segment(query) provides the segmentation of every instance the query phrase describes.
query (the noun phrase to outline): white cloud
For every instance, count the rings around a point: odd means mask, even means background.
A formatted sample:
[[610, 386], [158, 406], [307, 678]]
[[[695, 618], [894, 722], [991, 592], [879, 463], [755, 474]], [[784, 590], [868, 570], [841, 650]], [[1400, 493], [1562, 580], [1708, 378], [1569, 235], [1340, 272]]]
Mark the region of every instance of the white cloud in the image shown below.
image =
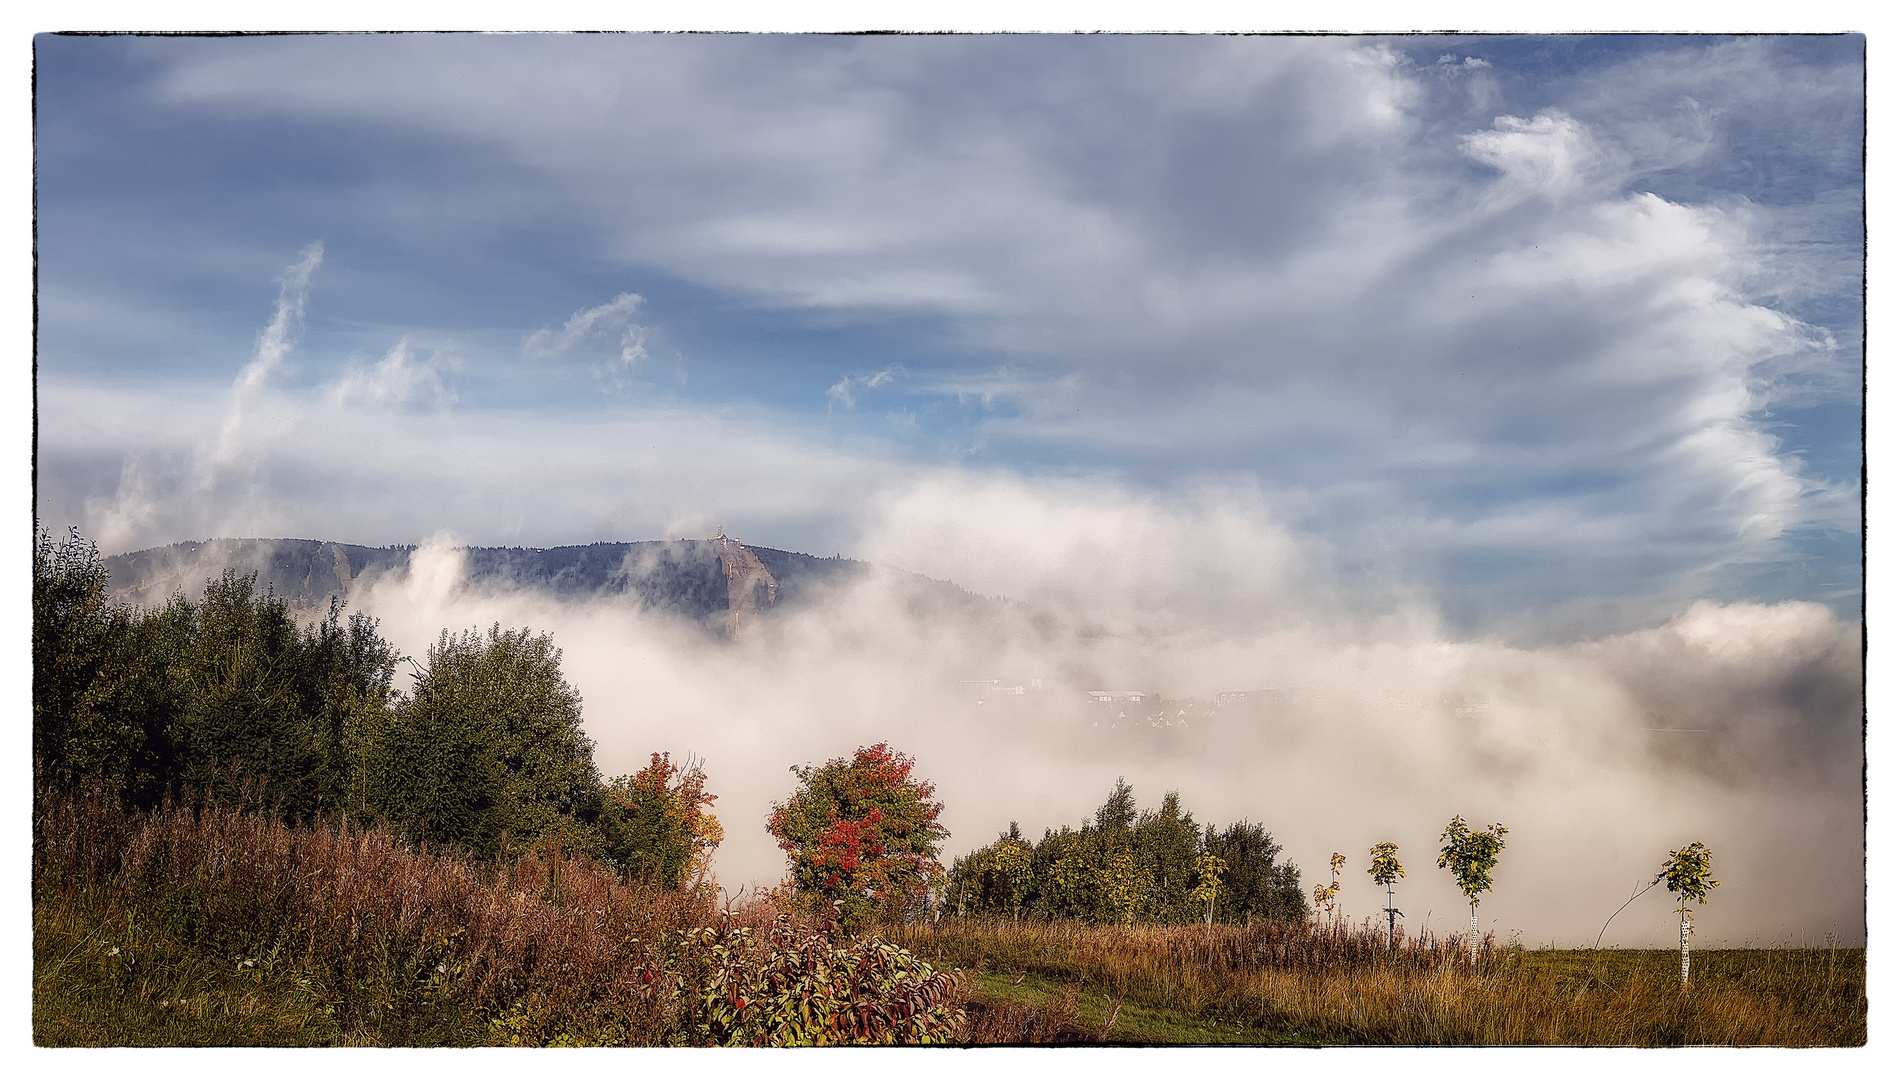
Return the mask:
[[846, 375], [827, 390], [827, 398], [835, 404], [840, 404], [847, 409], [854, 409], [856, 394], [866, 390], [876, 389], [893, 383], [903, 370], [900, 365], [893, 365], [867, 376]]
[[558, 331], [543, 327], [524, 339], [523, 348], [528, 356], [541, 360], [553, 360], [575, 355], [595, 357], [592, 372], [606, 387], [623, 388], [640, 366], [650, 359], [647, 347], [649, 328], [633, 321], [633, 317], [645, 304], [643, 297], [630, 293], [620, 293], [609, 302], [574, 313]]
[[367, 367], [352, 365], [329, 392], [329, 399], [336, 405], [364, 404], [374, 406], [395, 406], [424, 403], [445, 407], [454, 403], [457, 395], [446, 378], [460, 369], [461, 363], [452, 355], [437, 351], [426, 359], [419, 358], [405, 338], [375, 364]]
[[1280, 525], [1261, 492], [1242, 486], [1212, 486], [1163, 496], [1132, 490], [1108, 478], [1031, 480], [958, 470], [932, 473], [885, 491], [875, 504], [859, 549], [869, 559], [956, 582], [979, 592], [1046, 604], [1061, 610], [1166, 625], [1192, 621], [1209, 626], [1260, 625], [1298, 617], [1307, 619], [1334, 599], [1325, 583], [1311, 580], [1323, 564], [1323, 552]]
[[295, 335], [303, 320], [311, 276], [323, 259], [323, 246], [320, 241], [312, 244], [302, 252], [298, 261], [286, 270], [272, 317], [264, 331], [260, 333], [253, 358], [242, 370], [231, 387], [229, 406], [212, 459], [218, 465], [230, 464], [239, 454], [246, 411], [280, 369], [294, 345]]
[[[429, 131], [532, 177], [536, 200], [578, 215], [598, 245], [586, 255], [707, 289], [731, 303], [797, 309], [824, 326], [920, 316], [943, 363], [903, 356], [907, 406], [974, 407], [965, 426], [863, 453], [939, 461], [959, 454], [1006, 477], [1020, 461], [1081, 461], [1181, 488], [1237, 473], [1299, 498], [1299, 527], [1352, 558], [1452, 589], [1437, 564], [1497, 555], [1528, 589], [1564, 580], [1573, 595], [1609, 589], [1686, 601], [1716, 567], [1775, 556], [1787, 530], [1853, 521], [1858, 490], [1810, 480], [1761, 414], [1786, 399], [1849, 401], [1857, 380], [1845, 351], [1777, 305], [1778, 291], [1829, 278], [1781, 236], [1788, 218], [1774, 207], [1642, 193], [1655, 176], [1732, 152], [1732, 109], [1835, 93], [1802, 86], [1760, 42], [1685, 49], [1546, 85], [1554, 103], [1470, 114], [1472, 87], [1500, 94], [1503, 62], [1458, 54], [1412, 64], [1389, 41], [1254, 39], [632, 39], [249, 39], [155, 44], [166, 100]], [[655, 314], [624, 292], [524, 337], [528, 356], [585, 360], [607, 385], [623, 385], [650, 365]], [[854, 410], [878, 375], [852, 357], [782, 407], [780, 433], [797, 429], [799, 409]]]

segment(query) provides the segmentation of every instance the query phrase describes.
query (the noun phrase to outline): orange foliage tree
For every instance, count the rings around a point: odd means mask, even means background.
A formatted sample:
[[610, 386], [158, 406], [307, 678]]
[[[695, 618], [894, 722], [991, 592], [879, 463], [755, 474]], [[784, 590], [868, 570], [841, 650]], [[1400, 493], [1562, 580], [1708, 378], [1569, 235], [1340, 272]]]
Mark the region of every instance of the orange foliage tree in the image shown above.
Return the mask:
[[688, 881], [701, 885], [707, 880], [713, 851], [723, 839], [722, 825], [708, 810], [717, 797], [705, 791], [706, 776], [700, 763], [690, 760], [682, 767], [671, 762], [669, 753], [652, 753], [650, 764], [636, 774], [614, 778], [605, 789], [606, 800], [616, 811], [617, 823], [609, 828], [609, 853], [629, 877], [650, 881], [668, 889], [678, 889]]

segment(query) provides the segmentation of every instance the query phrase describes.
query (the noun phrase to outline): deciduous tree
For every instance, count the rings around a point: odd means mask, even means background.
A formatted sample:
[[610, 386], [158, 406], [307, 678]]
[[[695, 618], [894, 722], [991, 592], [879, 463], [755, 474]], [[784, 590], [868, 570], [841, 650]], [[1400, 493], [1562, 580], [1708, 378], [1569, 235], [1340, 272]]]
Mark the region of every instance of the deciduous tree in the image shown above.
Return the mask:
[[1009, 914], [1019, 916], [1034, 887], [1033, 848], [1022, 838], [1018, 823], [1011, 822], [1010, 829], [991, 844], [954, 861], [949, 876], [948, 902], [958, 914]]
[[1204, 901], [1206, 905], [1206, 922], [1209, 928], [1212, 926], [1214, 901], [1219, 890], [1219, 877], [1227, 868], [1225, 862], [1216, 855], [1209, 853], [1202, 853], [1195, 861], [1196, 883], [1191, 897], [1196, 903]]
[[598, 795], [599, 779], [592, 760], [592, 742], [581, 728], [581, 697], [561, 674], [559, 650], [547, 634], [533, 635], [526, 629], [503, 631], [497, 623], [486, 632], [443, 633], [431, 650], [410, 697], [400, 705], [376, 754], [375, 807], [403, 833], [431, 843], [453, 844], [485, 857], [499, 853], [504, 832], [516, 846], [525, 846]]
[[1493, 824], [1489, 829], [1480, 831], [1470, 829], [1461, 816], [1455, 816], [1441, 835], [1443, 845], [1438, 862], [1438, 867], [1450, 869], [1471, 908], [1470, 960], [1475, 963], [1478, 951], [1478, 930], [1477, 909], [1481, 894], [1492, 887], [1491, 873], [1504, 846], [1503, 838], [1509, 830], [1500, 824]]
[[706, 775], [700, 763], [689, 760], [683, 768], [671, 762], [669, 753], [652, 753], [649, 765], [636, 774], [614, 778], [606, 787], [603, 795], [614, 811], [602, 825], [607, 834], [608, 854], [626, 874], [674, 891], [689, 882], [702, 883], [709, 870], [711, 855], [723, 838], [722, 826], [708, 810], [717, 797], [705, 791]]
[[1183, 810], [1178, 792], [1166, 792], [1160, 808], [1142, 813], [1130, 834], [1129, 847], [1134, 856], [1139, 883], [1139, 902], [1136, 914], [1139, 921], [1162, 924], [1183, 924], [1196, 920], [1200, 905], [1192, 893], [1196, 877], [1196, 861], [1203, 851], [1201, 831], [1191, 812]]
[[1223, 859], [1227, 868], [1221, 873], [1222, 884], [1215, 906], [1216, 921], [1239, 923], [1255, 918], [1304, 923], [1309, 915], [1297, 865], [1277, 863], [1281, 848], [1262, 825], [1241, 821], [1217, 832], [1208, 825], [1204, 844], [1206, 851]]
[[1382, 842], [1369, 849], [1371, 863], [1367, 871], [1374, 879], [1375, 884], [1384, 886], [1387, 890], [1387, 906], [1384, 910], [1388, 918], [1388, 946], [1395, 946], [1395, 919], [1402, 913], [1397, 910], [1393, 898], [1393, 883], [1406, 876], [1402, 865], [1397, 856], [1397, 846], [1390, 842]]
[[1677, 911], [1680, 917], [1680, 983], [1684, 988], [1689, 981], [1690, 967], [1689, 939], [1692, 934], [1693, 915], [1688, 905], [1692, 901], [1705, 905], [1707, 892], [1721, 883], [1710, 876], [1712, 852], [1699, 842], [1695, 842], [1684, 848], [1671, 852], [1660, 876], [1665, 880], [1666, 888], [1677, 895]]
[[852, 759], [834, 759], [821, 766], [792, 766], [800, 786], [787, 801], [774, 803], [766, 826], [790, 858], [792, 883], [799, 892], [838, 904], [841, 923], [853, 929], [865, 925], [874, 917], [905, 919], [927, 908], [929, 885], [943, 874], [937, 858], [947, 830], [936, 821], [944, 806], [934, 798], [934, 784], [911, 776], [915, 761], [882, 742], [858, 749]]
[[1315, 907], [1323, 907], [1326, 914], [1328, 923], [1336, 922], [1339, 917], [1336, 898], [1341, 886], [1339, 876], [1346, 860], [1342, 854], [1336, 852], [1331, 856], [1330, 863], [1332, 878], [1331, 883], [1326, 886], [1315, 885], [1313, 894]]

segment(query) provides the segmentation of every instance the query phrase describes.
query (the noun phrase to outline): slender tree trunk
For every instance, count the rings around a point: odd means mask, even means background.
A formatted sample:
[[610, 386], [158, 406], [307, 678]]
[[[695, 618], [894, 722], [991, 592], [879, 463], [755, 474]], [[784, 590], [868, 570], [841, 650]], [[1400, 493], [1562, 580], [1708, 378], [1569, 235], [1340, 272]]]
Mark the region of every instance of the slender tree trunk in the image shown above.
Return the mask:
[[1388, 885], [1388, 899], [1386, 912], [1388, 917], [1388, 948], [1395, 948], [1395, 917], [1396, 911], [1392, 888]]
[[1684, 915], [1680, 924], [1680, 984], [1684, 988], [1688, 985], [1690, 972], [1690, 958], [1689, 941], [1690, 931], [1688, 919]]
[[1469, 953], [1470, 961], [1475, 965], [1478, 957], [1478, 930], [1477, 907], [1473, 902], [1471, 906], [1471, 934], [1469, 944]]

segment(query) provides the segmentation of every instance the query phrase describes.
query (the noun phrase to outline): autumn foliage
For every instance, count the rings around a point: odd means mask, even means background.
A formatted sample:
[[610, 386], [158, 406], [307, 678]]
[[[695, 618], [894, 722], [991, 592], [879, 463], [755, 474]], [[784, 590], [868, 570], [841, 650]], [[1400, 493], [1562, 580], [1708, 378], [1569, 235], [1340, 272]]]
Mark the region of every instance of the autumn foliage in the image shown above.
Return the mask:
[[841, 923], [848, 928], [860, 927], [878, 918], [899, 922], [927, 908], [929, 887], [943, 875], [937, 856], [948, 831], [936, 822], [944, 804], [934, 799], [934, 784], [911, 776], [914, 760], [883, 743], [858, 749], [852, 759], [834, 759], [819, 767], [792, 767], [801, 784], [789, 800], [774, 804], [767, 827], [791, 860], [791, 883], [798, 893], [834, 905]]
[[609, 830], [609, 854], [625, 868], [628, 875], [670, 889], [709, 881], [711, 855], [723, 838], [723, 828], [709, 809], [718, 796], [705, 792], [706, 774], [696, 761], [682, 767], [671, 762], [669, 753], [652, 753], [649, 766], [633, 775], [614, 778], [605, 788], [604, 798], [618, 812], [618, 828]]

